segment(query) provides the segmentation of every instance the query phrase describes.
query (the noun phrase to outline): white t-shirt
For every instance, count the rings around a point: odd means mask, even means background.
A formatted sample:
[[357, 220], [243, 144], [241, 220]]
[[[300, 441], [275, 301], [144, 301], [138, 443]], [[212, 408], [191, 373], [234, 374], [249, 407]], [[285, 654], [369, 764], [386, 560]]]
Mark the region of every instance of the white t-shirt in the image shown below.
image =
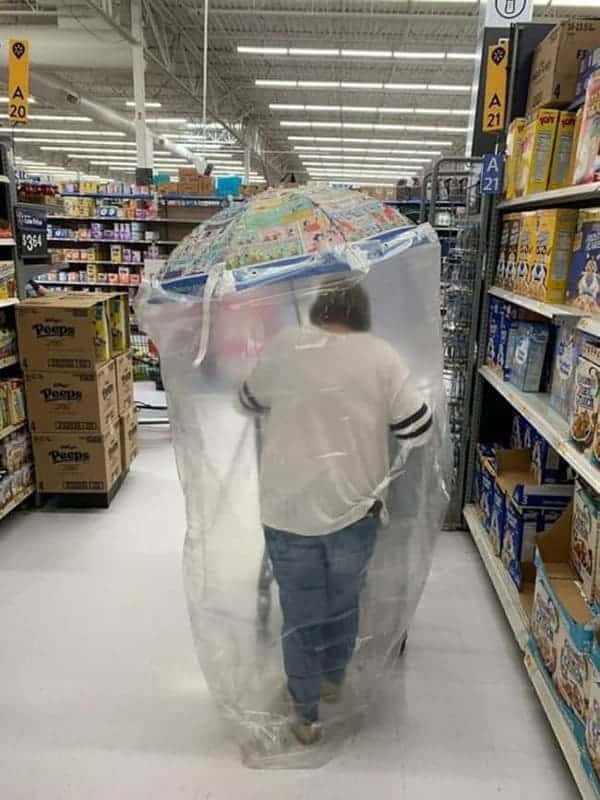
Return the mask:
[[242, 387], [239, 398], [248, 409], [266, 412], [261, 457], [261, 515], [263, 525], [303, 535], [320, 535], [338, 531], [364, 517], [377, 499], [373, 493], [386, 477], [390, 468], [388, 446], [390, 428], [402, 442], [418, 445], [431, 425], [431, 412], [414, 387], [408, 371], [397, 352], [385, 341], [367, 333], [331, 333], [318, 327], [287, 328], [273, 338], [263, 353], [259, 363]]

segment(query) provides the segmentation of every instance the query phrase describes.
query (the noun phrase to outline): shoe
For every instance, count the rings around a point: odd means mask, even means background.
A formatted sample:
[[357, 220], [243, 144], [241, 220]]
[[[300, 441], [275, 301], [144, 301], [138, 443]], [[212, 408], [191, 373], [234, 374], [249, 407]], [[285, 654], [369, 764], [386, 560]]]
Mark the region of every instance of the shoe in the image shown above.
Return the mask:
[[337, 703], [341, 700], [343, 691], [343, 684], [334, 682], [322, 677], [320, 694], [321, 700], [327, 703]]
[[322, 731], [321, 724], [317, 722], [316, 723], [312, 723], [299, 719], [295, 719], [290, 725], [290, 729], [300, 743], [306, 746], [313, 745], [321, 739]]

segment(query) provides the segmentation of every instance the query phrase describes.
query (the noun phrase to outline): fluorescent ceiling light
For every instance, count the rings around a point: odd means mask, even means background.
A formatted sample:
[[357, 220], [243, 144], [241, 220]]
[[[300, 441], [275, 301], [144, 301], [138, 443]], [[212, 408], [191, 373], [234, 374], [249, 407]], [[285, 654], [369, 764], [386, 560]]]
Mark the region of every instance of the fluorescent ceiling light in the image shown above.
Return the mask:
[[448, 52], [446, 55], [449, 60], [476, 60], [476, 53], [452, 53]]
[[[28, 127], [26, 132], [29, 134], [47, 134], [64, 135], [91, 136], [122, 137], [126, 136], [125, 132], [111, 130], [69, 129], [37, 128]], [[4, 128], [4, 130], [12, 130], [12, 128]]]
[[[147, 108], [158, 108], [162, 107], [162, 103], [157, 101], [145, 101], [143, 105]], [[135, 107], [135, 101], [127, 100], [124, 104], [129, 107]]]
[[330, 81], [308, 80], [298, 80], [297, 83], [298, 87], [315, 88], [336, 88], [340, 86], [340, 83], [337, 81]]
[[47, 121], [81, 122], [93, 122], [92, 118], [87, 116], [72, 116], [64, 115], [42, 114], [30, 114], [28, 119]]
[[269, 108], [276, 110], [291, 111], [303, 110], [310, 111], [318, 111], [336, 113], [359, 113], [382, 114], [422, 114], [438, 116], [447, 115], [460, 115], [468, 116], [471, 112], [467, 109], [463, 110], [447, 108], [425, 108], [403, 107], [367, 106], [312, 105], [290, 104], [280, 104], [274, 103], [269, 105]]
[[441, 126], [435, 125], [426, 126], [416, 125], [395, 124], [377, 123], [349, 123], [341, 121], [326, 122], [294, 120], [283, 120], [279, 122], [281, 127], [297, 127], [330, 128], [359, 129], [376, 131], [381, 130], [415, 131], [432, 132], [441, 132], [464, 133], [468, 130], [466, 127]]
[[341, 49], [341, 55], [345, 57], [355, 57], [362, 58], [360, 57], [375, 58], [392, 58], [392, 51], [384, 50], [363, 50]]
[[428, 84], [428, 88], [430, 91], [445, 92], [471, 92], [472, 86], [465, 84]]
[[398, 59], [435, 60], [444, 59], [447, 54], [443, 51], [415, 52], [410, 51], [394, 51], [394, 58]]
[[403, 139], [373, 138], [330, 137], [330, 136], [295, 136], [289, 135], [287, 140], [300, 141], [326, 142], [359, 143], [360, 144], [374, 144], [403, 145], [452, 147], [454, 142], [446, 140]]
[[391, 148], [376, 148], [333, 146], [295, 146], [295, 150], [300, 158], [305, 157], [309, 157], [313, 152], [331, 154], [327, 156], [319, 156], [324, 158], [326, 157], [337, 158], [336, 152], [363, 153], [397, 154], [406, 155], [441, 155], [442, 150], [408, 150]]
[[[0, 103], [8, 103], [10, 99], [6, 96], [0, 96]], [[36, 102], [35, 98], [30, 96], [29, 99], [29, 103], [32, 104], [36, 104]]]
[[[26, 136], [15, 136], [13, 140], [17, 143], [42, 144], [40, 143], [55, 144], [70, 144], [73, 148], [77, 143], [71, 138], [30, 137]], [[126, 141], [108, 142], [102, 139], [95, 140], [85, 139], [85, 145], [99, 145], [110, 146], [127, 147], [136, 148], [135, 142], [130, 142]]]
[[301, 55], [330, 56], [338, 56], [340, 53], [339, 49], [335, 48], [289, 48], [289, 55]]
[[427, 84], [400, 83], [385, 83], [385, 89], [393, 90], [406, 91], [427, 91]]
[[242, 46], [237, 45], [237, 53], [275, 55], [288, 55], [288, 47], [272, 47]]
[[379, 82], [364, 82], [342, 81], [341, 84], [341, 88], [350, 89], [383, 89], [383, 84]]
[[255, 79], [255, 86], [264, 86], [287, 87], [297, 87], [297, 81], [293, 80], [282, 80], [260, 79]]
[[147, 117], [145, 122], [152, 124], [183, 124], [187, 122], [187, 118], [183, 117]]
[[[323, 163], [325, 166], [330, 160], [338, 163], [347, 159], [355, 164], [357, 161], [384, 162], [393, 164], [404, 163], [428, 163], [432, 161], [432, 158], [417, 158], [405, 157], [397, 158], [395, 157], [385, 158], [381, 155], [374, 156], [351, 154], [347, 156], [343, 153], [330, 154], [308, 153], [298, 153], [298, 157], [306, 164], [313, 160], [318, 159], [318, 163]], [[372, 166], [368, 164], [365, 166]]]
[[273, 103], [268, 105], [270, 109], [283, 110], [304, 110], [305, 106], [301, 104], [281, 104]]

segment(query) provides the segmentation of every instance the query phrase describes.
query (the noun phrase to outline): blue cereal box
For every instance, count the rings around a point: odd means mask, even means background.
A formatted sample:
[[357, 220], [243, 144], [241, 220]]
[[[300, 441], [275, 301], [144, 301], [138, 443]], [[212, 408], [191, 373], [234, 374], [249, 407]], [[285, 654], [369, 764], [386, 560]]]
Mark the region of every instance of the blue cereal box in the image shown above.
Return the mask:
[[570, 544], [570, 561], [581, 582], [583, 594], [591, 605], [600, 603], [599, 571], [598, 567], [600, 540], [600, 497], [579, 478], [575, 485], [572, 525]]
[[573, 324], [565, 323], [559, 327], [554, 356], [551, 385], [550, 402], [551, 407], [564, 419], [568, 419], [573, 395], [574, 379], [581, 343], [581, 337]]
[[[527, 507], [520, 506], [511, 501], [506, 506], [504, 535], [501, 559], [518, 589], [522, 590], [523, 580], [523, 564], [533, 564], [534, 558], [536, 536], [559, 519], [562, 513], [563, 509]], [[570, 498], [565, 498], [565, 507], [568, 503]]]
[[567, 304], [572, 305], [587, 313], [591, 314], [600, 312], [600, 208], [580, 209], [573, 245], [573, 255], [570, 268], [566, 296]]
[[532, 452], [531, 467], [533, 476], [536, 483], [566, 483], [568, 467], [564, 460], [538, 432], [534, 430]]
[[506, 512], [506, 494], [497, 480], [494, 485], [491, 520], [489, 534], [493, 550], [496, 555], [500, 555], [504, 536]]
[[492, 516], [492, 512], [494, 500], [495, 476], [488, 461], [483, 461], [482, 466], [480, 485], [480, 514], [484, 527], [488, 533], [491, 529]]
[[501, 319], [503, 301], [495, 297], [491, 297], [489, 311], [489, 324], [488, 343], [486, 357], [486, 363], [494, 369], [497, 365], [500, 341]]
[[515, 337], [513, 355], [510, 374], [510, 381], [523, 392], [539, 392], [549, 336], [549, 331], [547, 323], [525, 322], [518, 322]]
[[510, 380], [511, 369], [514, 347], [514, 336], [516, 331], [519, 312], [519, 308], [512, 304], [503, 302], [500, 319], [500, 334], [498, 352], [496, 367], [498, 372], [505, 381]]
[[585, 737], [589, 758], [596, 775], [600, 774], [600, 644], [596, 635], [593, 641], [590, 659], [591, 664], [590, 690], [585, 733]]

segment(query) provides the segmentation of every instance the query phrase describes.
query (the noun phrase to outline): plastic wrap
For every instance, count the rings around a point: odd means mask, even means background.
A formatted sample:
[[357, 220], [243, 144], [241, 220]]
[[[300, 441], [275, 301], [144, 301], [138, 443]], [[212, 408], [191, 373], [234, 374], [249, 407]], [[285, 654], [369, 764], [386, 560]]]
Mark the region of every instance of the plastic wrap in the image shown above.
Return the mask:
[[[282, 264], [255, 268], [231, 280], [218, 262], [193, 284], [173, 286], [173, 267], [181, 276], [182, 254], [175, 254], [159, 284], [143, 286], [137, 310], [142, 325], [159, 349], [178, 467], [186, 501], [187, 529], [183, 559], [185, 589], [197, 654], [209, 688], [230, 724], [249, 766], [310, 767], [324, 763], [357, 728], [375, 692], [381, 687], [413, 616], [429, 571], [434, 544], [446, 507], [450, 464], [443, 383], [439, 301], [439, 242], [430, 226], [408, 227], [398, 214], [384, 232], [363, 240], [331, 235], [331, 245]], [[372, 472], [372, 495], [342, 498], [344, 503], [369, 509], [375, 498], [382, 502], [372, 552], [361, 572], [358, 634], [338, 704], [320, 703], [321, 740], [309, 747], [299, 743], [289, 728], [298, 711], [285, 697], [286, 678], [283, 661], [282, 620], [277, 581], [272, 580], [263, 527], [265, 496], [274, 493], [293, 508], [312, 491], [306, 480], [306, 459], [313, 459], [316, 493], [324, 487], [340, 458], [363, 459], [346, 401], [365, 383], [361, 373], [371, 369], [368, 347], [356, 347], [357, 359], [333, 377], [310, 369], [314, 330], [310, 311], [333, 275], [365, 290], [370, 308], [371, 332], [324, 332], [324, 337], [343, 336], [351, 343], [382, 338], [407, 369], [419, 395], [433, 411], [433, 425], [421, 447], [412, 448], [383, 431], [389, 452], [385, 469]], [[311, 378], [305, 384], [282, 363], [271, 377], [270, 411], [251, 413], [239, 402], [240, 390], [281, 336], [290, 342], [290, 332]], [[327, 618], [313, 619], [309, 602], [299, 615], [314, 639]], [[270, 418], [286, 403], [288, 432], [270, 429]], [[327, 393], [324, 430], [310, 413], [311, 405]], [[330, 427], [350, 431], [332, 450]], [[321, 591], [322, 575], [306, 581], [305, 590]], [[326, 628], [321, 638], [305, 646], [327, 648]], [[273, 479], [273, 460], [281, 467], [272, 487], [263, 485]], [[261, 474], [261, 459], [270, 459], [270, 472]], [[230, 240], [233, 232], [219, 227], [215, 227]]]

